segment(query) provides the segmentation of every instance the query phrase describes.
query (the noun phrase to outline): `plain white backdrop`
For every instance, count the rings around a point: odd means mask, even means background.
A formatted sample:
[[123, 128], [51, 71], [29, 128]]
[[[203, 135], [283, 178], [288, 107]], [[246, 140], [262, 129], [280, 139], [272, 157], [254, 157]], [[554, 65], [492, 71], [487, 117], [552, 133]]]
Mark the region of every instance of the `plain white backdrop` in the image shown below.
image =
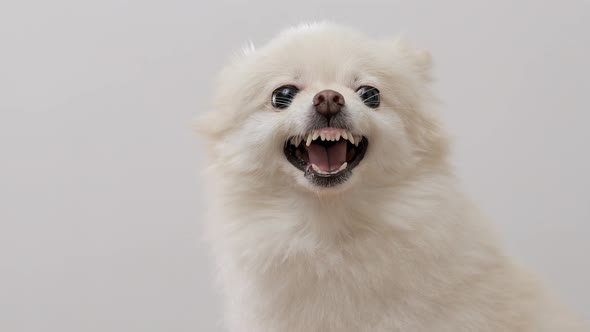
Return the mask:
[[440, 114], [455, 142], [453, 156], [464, 186], [494, 223], [510, 254], [540, 274], [566, 302], [590, 320], [590, 194], [589, 117], [590, 65], [590, 1], [349, 1], [266, 1], [262, 2], [106, 0], [100, 1], [1, 1], [0, 6], [0, 330], [8, 332], [76, 332], [217, 331], [221, 313], [206, 249], [199, 241], [204, 205], [202, 184], [198, 176], [202, 164], [200, 141], [190, 132], [191, 117], [207, 108], [215, 74], [226, 60], [248, 40], [261, 45], [282, 28], [302, 22], [326, 19], [352, 26], [377, 37], [404, 34], [417, 46], [431, 50], [435, 60], [435, 90], [441, 101]]

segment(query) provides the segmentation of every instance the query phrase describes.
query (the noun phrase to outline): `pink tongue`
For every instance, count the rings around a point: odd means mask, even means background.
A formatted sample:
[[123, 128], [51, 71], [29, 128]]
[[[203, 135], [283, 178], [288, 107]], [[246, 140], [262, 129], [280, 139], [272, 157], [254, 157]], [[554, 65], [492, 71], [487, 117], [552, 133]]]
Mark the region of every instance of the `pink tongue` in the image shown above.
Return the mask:
[[346, 155], [347, 143], [345, 140], [341, 140], [326, 148], [319, 144], [312, 143], [307, 149], [308, 154], [310, 163], [315, 165], [319, 167], [322, 171], [334, 171], [338, 169], [346, 160]]

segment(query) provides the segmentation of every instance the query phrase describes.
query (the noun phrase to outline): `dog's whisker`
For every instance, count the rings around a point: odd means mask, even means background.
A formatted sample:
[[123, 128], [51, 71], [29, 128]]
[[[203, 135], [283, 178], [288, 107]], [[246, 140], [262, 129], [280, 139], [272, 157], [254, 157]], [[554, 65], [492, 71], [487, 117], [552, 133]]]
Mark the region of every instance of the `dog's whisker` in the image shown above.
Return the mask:
[[364, 103], [369, 100], [380, 96], [380, 93], [378, 93], [376, 94], [371, 96], [361, 101]]

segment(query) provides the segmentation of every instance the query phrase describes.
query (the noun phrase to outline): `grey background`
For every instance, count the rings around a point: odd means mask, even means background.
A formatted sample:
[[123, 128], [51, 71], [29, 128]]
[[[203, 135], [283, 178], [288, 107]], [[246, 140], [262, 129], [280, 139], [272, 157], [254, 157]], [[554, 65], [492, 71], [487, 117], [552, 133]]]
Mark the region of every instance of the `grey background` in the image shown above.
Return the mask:
[[284, 27], [304, 21], [327, 19], [356, 27], [377, 37], [404, 33], [414, 44], [432, 51], [435, 59], [436, 92], [442, 101], [440, 113], [455, 141], [454, 160], [466, 191], [471, 193], [494, 222], [511, 255], [538, 271], [567, 303], [590, 319], [590, 267], [588, 261], [590, 224], [588, 122], [590, 2], [586, 1], [429, 1], [323, 1], [276, 1], [231, 3], [220, 1], [54, 1], [1, 1], [0, 14], [0, 330], [8, 332], [153, 331], [219, 331], [220, 308], [205, 247], [199, 242], [204, 195], [199, 177], [200, 142], [190, 131], [190, 118], [207, 107], [214, 75], [230, 54], [250, 39], [260, 45]]

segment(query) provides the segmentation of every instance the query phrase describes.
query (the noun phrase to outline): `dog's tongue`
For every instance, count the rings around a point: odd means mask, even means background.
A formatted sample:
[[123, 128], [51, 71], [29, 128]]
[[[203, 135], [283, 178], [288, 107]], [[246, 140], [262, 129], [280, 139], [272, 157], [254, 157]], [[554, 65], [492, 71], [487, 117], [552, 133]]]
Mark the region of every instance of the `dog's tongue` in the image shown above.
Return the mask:
[[313, 143], [307, 147], [308, 154], [310, 163], [314, 164], [324, 171], [328, 172], [337, 170], [346, 160], [347, 144], [346, 140], [341, 140], [325, 148], [323, 145]]

